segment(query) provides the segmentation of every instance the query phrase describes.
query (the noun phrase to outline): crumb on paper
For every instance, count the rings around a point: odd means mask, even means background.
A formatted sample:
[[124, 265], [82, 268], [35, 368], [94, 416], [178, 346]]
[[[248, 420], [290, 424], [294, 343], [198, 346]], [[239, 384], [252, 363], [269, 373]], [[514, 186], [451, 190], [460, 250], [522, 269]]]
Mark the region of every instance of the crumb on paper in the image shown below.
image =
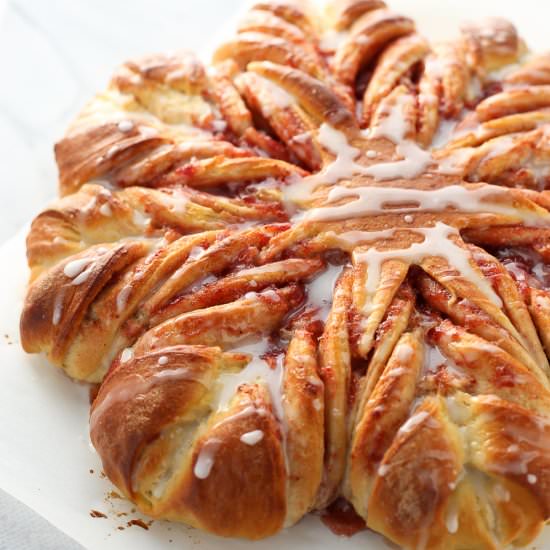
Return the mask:
[[148, 530], [151, 525], [152, 525], [153, 521], [153, 520], [146, 522], [140, 519], [134, 519], [127, 522], [127, 527], [130, 527], [134, 525], [138, 526], [146, 530]]
[[90, 516], [94, 518], [107, 518], [107, 515], [99, 511], [93, 509], [91, 510], [90, 511]]
[[94, 474], [94, 470], [93, 469], [89, 469], [89, 473], [92, 474]]
[[[113, 519], [127, 518], [127, 517], [137, 513], [136, 507], [129, 507], [130, 502], [125, 499], [125, 497], [115, 490], [110, 490], [105, 493], [104, 501], [108, 508], [107, 514], [103, 514], [94, 510], [95, 513], [102, 514], [101, 516], [96, 516], [94, 513], [93, 517], [107, 517]], [[154, 522], [154, 520], [149, 520], [137, 518], [127, 520], [125, 524], [115, 526], [115, 530], [122, 531], [133, 526], [138, 526], [147, 531]]]

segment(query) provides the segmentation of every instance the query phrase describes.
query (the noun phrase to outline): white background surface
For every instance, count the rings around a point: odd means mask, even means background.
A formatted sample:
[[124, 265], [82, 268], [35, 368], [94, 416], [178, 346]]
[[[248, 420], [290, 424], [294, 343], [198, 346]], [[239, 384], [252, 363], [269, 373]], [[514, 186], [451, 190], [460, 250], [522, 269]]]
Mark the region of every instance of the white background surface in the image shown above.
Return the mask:
[[[136, 55], [159, 50], [187, 48], [200, 49], [211, 43], [247, 0], [135, 0], [129, 1], [101, 0], [0, 0], [0, 244], [22, 227], [57, 193], [52, 145], [93, 92], [104, 87], [115, 65]], [[89, 450], [86, 436], [87, 392], [44, 365], [40, 358], [26, 358], [18, 349], [17, 319], [24, 288], [25, 269], [22, 233], [2, 248], [0, 275], [0, 362], [2, 373], [0, 385], [0, 550], [71, 549], [79, 547], [5, 493], [12, 493], [91, 549], [128, 547], [135, 549], [194, 547], [199, 540], [197, 533], [178, 526], [168, 529], [158, 521], [147, 534], [137, 527], [118, 532], [115, 526], [124, 524], [124, 519], [91, 520], [86, 516], [90, 508], [113, 512], [104, 498], [109, 484], [88, 473], [88, 468], [98, 469], [97, 459]], [[414, 16], [423, 32], [433, 38], [449, 38], [461, 20], [490, 14], [510, 17], [533, 49], [550, 49], [550, 4], [541, 0], [506, 1], [488, 0], [390, 0], [391, 7]], [[254, 550], [286, 546], [310, 548], [324, 543], [332, 548], [386, 548], [379, 540], [359, 536], [349, 541], [337, 539], [318, 529], [317, 519], [310, 519], [273, 541], [253, 546]], [[219, 539], [200, 538], [202, 550], [219, 547]], [[241, 542], [224, 542], [224, 548], [253, 547]], [[118, 512], [124, 506], [115, 502]]]

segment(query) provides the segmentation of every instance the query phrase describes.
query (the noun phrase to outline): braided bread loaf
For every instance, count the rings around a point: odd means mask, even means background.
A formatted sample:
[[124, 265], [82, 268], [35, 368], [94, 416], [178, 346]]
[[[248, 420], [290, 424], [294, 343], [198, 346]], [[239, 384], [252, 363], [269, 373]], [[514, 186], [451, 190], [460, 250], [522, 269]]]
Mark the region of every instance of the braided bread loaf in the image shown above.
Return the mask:
[[127, 63], [116, 72], [106, 92], [95, 97], [55, 147], [62, 198], [34, 219], [27, 241], [31, 280], [21, 318], [22, 343], [27, 352], [42, 352], [73, 379], [102, 384], [90, 410], [91, 437], [111, 481], [147, 515], [186, 523], [223, 536], [256, 539], [269, 536], [344, 497], [368, 526], [406, 549], [495, 549], [532, 542], [550, 515], [550, 230], [549, 161], [550, 57], [532, 57], [510, 23], [499, 19], [464, 26], [457, 40], [431, 45], [416, 32], [413, 20], [390, 11], [382, 0], [337, 0], [322, 13], [286, 1], [258, 3], [240, 24], [236, 38], [219, 47], [208, 69], [190, 54], [157, 55]]

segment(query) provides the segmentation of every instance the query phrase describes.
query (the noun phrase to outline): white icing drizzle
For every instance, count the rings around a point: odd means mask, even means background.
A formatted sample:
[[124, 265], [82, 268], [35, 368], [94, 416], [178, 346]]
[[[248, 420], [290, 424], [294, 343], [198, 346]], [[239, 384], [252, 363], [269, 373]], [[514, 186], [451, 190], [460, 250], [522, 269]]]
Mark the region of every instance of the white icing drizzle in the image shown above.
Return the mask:
[[310, 142], [311, 138], [311, 131], [307, 131], [296, 135], [291, 138], [290, 141], [297, 143], [302, 144]]
[[91, 274], [92, 270], [92, 266], [91, 264], [88, 268], [73, 279], [72, 284], [76, 286], [81, 284], [85, 282], [89, 277]]
[[81, 208], [80, 213], [80, 215], [87, 215], [90, 211], [91, 210], [95, 208], [97, 201], [98, 196], [95, 195], [91, 197], [91, 199]]
[[448, 361], [447, 359], [441, 352], [437, 346], [426, 345], [424, 351], [424, 369], [430, 373], [435, 373], [441, 365], [446, 365]]
[[478, 342], [469, 349], [462, 351], [462, 357], [467, 361], [474, 363], [479, 360], [481, 352], [486, 352], [489, 354], [498, 354], [502, 351], [500, 347], [494, 344], [487, 342]]
[[122, 148], [122, 144], [117, 144], [113, 145], [107, 150], [105, 154], [104, 159], [110, 159], [114, 156], [119, 153]]
[[128, 299], [132, 290], [132, 286], [129, 284], [122, 287], [122, 288], [117, 295], [116, 300], [116, 304], [117, 314], [121, 314], [125, 308], [127, 304]]
[[496, 157], [506, 155], [518, 144], [519, 140], [517, 135], [511, 134], [513, 135], [504, 135], [492, 140], [491, 144], [491, 148], [487, 154], [484, 158], [486, 160]]
[[[158, 136], [159, 132], [156, 128], [151, 127], [147, 126], [141, 126], [140, 128], [139, 126], [139, 131], [142, 137], [148, 139], [154, 138], [154, 137]], [[182, 124], [177, 126], [187, 126]]]
[[52, 322], [54, 326], [58, 325], [61, 319], [63, 311], [64, 292], [62, 291], [55, 295], [52, 318]]
[[131, 131], [134, 127], [134, 123], [132, 121], [128, 120], [122, 120], [117, 124], [118, 130], [124, 133]]
[[138, 210], [134, 209], [132, 215], [132, 220], [135, 225], [140, 228], [145, 229], [149, 224], [151, 220], [151, 218], [145, 215], [145, 214]]
[[458, 485], [459, 485], [466, 475], [464, 469], [462, 469], [458, 474], [454, 481], [448, 483], [449, 488], [453, 491], [455, 490]]
[[[373, 129], [369, 134], [371, 138], [383, 137], [388, 139], [396, 144], [395, 153], [403, 159], [364, 166], [356, 162], [362, 151], [349, 144], [345, 135], [325, 122], [320, 126], [317, 136], [317, 142], [337, 157], [318, 173], [303, 179], [285, 189], [285, 199], [292, 201], [306, 200], [319, 185], [333, 184], [342, 179], [349, 179], [356, 174], [370, 176], [378, 180], [402, 178], [411, 179], [424, 172], [432, 160], [431, 153], [420, 148], [415, 142], [405, 139], [406, 129], [406, 118], [403, 111], [404, 103], [408, 100], [404, 97], [389, 111], [388, 115], [377, 128]], [[370, 150], [365, 153], [366, 158], [372, 159], [377, 156], [376, 151]]]
[[222, 442], [220, 439], [214, 438], [208, 440], [203, 444], [196, 461], [193, 472], [196, 477], [200, 479], [205, 479], [209, 476], [215, 460], [215, 455]]
[[453, 394], [445, 398], [446, 405], [450, 420], [454, 423], [460, 426], [466, 425], [471, 417], [471, 413], [469, 409], [465, 404], [465, 403], [456, 398]]
[[225, 373], [221, 375], [219, 379], [220, 391], [218, 395], [218, 402], [217, 406], [218, 410], [226, 410], [229, 406], [231, 400], [241, 385], [261, 383], [266, 387], [270, 394], [273, 409], [279, 421], [285, 427], [285, 421], [283, 403], [282, 387], [283, 375], [283, 354], [278, 357], [276, 363], [276, 368], [272, 369], [260, 356], [266, 352], [267, 348], [267, 341], [262, 341], [239, 347], [233, 351], [244, 353], [248, 353], [252, 356], [250, 362], [241, 371], [234, 373]]
[[122, 352], [120, 356], [120, 361], [121, 363], [125, 363], [132, 359], [134, 355], [133, 349], [129, 347], [126, 347]]
[[240, 441], [250, 446], [254, 446], [262, 440], [264, 436], [264, 432], [261, 430], [255, 430], [243, 434], [240, 438]]
[[320, 127], [317, 136], [317, 141], [330, 152], [337, 156], [335, 160], [326, 166], [319, 172], [315, 174], [299, 180], [295, 183], [284, 188], [285, 200], [294, 201], [307, 200], [315, 189], [319, 186], [325, 184], [332, 184], [342, 179], [348, 179], [355, 173], [360, 173], [366, 168], [355, 162], [360, 153], [359, 149], [350, 146], [345, 135], [328, 124], [324, 122]]
[[493, 464], [493, 468], [498, 472], [505, 475], [527, 475], [530, 462], [531, 462], [541, 455], [541, 450], [527, 451], [517, 451], [517, 457], [508, 457], [508, 460]]
[[185, 196], [173, 194], [165, 193], [162, 192], [157, 194], [157, 196], [162, 204], [170, 211], [179, 214], [185, 214], [189, 200]]
[[168, 357], [164, 355], [163, 355], [159, 357], [158, 362], [159, 365], [164, 365], [168, 363]]
[[72, 260], [66, 264], [63, 271], [66, 276], [72, 279], [80, 274], [93, 260], [92, 258], [80, 258], [82, 259]]
[[509, 216], [528, 225], [540, 224], [542, 219], [546, 220], [550, 219], [550, 215], [539, 212], [535, 213], [518, 209], [513, 206], [486, 200], [491, 197], [507, 196], [507, 190], [494, 185], [485, 185], [474, 188], [469, 188], [459, 185], [452, 185], [432, 190], [398, 188], [392, 187], [361, 187], [351, 188], [343, 186], [336, 186], [328, 192], [326, 205], [348, 198], [355, 199], [344, 204], [335, 206], [323, 206], [309, 210], [303, 215], [304, 220], [321, 221], [331, 221], [387, 213], [423, 211], [443, 211], [450, 208], [454, 208], [465, 213], [483, 213], [504, 215]]
[[458, 508], [457, 503], [454, 498], [451, 498], [448, 505], [445, 521], [446, 527], [449, 533], [453, 534], [458, 531], [459, 523], [459, 519]]
[[187, 260], [195, 260], [202, 256], [205, 251], [204, 247], [196, 246], [191, 249], [187, 258]]
[[354, 247], [360, 244], [364, 244], [381, 239], [391, 238], [395, 234], [395, 229], [385, 229], [387, 230], [369, 231], [365, 231], [355, 230], [337, 234], [333, 232], [328, 232], [327, 237], [335, 238], [339, 243], [341, 245], [345, 247]]
[[96, 255], [98, 256], [82, 258], [70, 261], [64, 267], [63, 271], [64, 275], [72, 279], [73, 279], [71, 284], [76, 286], [85, 282], [92, 273], [95, 262], [99, 257], [108, 251], [108, 248], [100, 247], [95, 250]]
[[371, 138], [384, 137], [396, 144], [396, 153], [404, 159], [396, 161], [378, 164], [368, 167], [364, 173], [371, 175], [377, 179], [383, 180], [387, 179], [404, 178], [408, 179], [413, 178], [424, 172], [432, 160], [431, 153], [422, 149], [414, 142], [405, 138], [407, 130], [407, 119], [405, 113], [405, 105], [411, 100], [406, 96], [398, 99], [396, 105], [389, 109], [387, 117], [371, 132]]
[[238, 419], [244, 418], [252, 415], [263, 416], [267, 415], [267, 410], [263, 407], [258, 407], [257, 403], [245, 407], [237, 413], [230, 415], [215, 423], [213, 427], [214, 429], [224, 424], [229, 422], [233, 422]]
[[384, 180], [401, 178], [410, 179], [416, 177], [426, 170], [428, 166], [432, 161], [431, 153], [422, 149], [415, 143], [411, 141], [403, 141], [396, 146], [396, 153], [404, 159], [395, 161], [377, 164], [370, 166], [363, 171], [364, 174], [373, 176], [377, 180]]
[[332, 304], [333, 292], [336, 282], [342, 271], [342, 266], [328, 264], [326, 270], [319, 275], [307, 285], [308, 305], [314, 308], [318, 309], [318, 316], [324, 321], [328, 315]]
[[408, 418], [408, 420], [400, 427], [399, 432], [408, 433], [414, 430], [416, 426], [420, 425], [424, 420], [430, 416], [427, 411], [420, 411]]
[[281, 301], [281, 299], [277, 292], [273, 289], [268, 289], [261, 292], [262, 295], [267, 297], [271, 299], [273, 302], [277, 302]]
[[103, 216], [108, 217], [112, 215], [112, 210], [109, 204], [110, 203], [105, 202], [107, 203], [103, 203], [99, 209], [99, 211]]
[[215, 132], [224, 132], [227, 127], [227, 122], [224, 120], [219, 119], [218, 120], [214, 120], [210, 123], [212, 127]]
[[376, 293], [380, 280], [381, 266], [386, 260], [396, 259], [409, 263], [418, 263], [423, 259], [429, 257], [442, 257], [464, 277], [476, 286], [498, 307], [502, 307], [502, 302], [493, 289], [488, 280], [483, 277], [479, 270], [475, 270], [472, 264], [469, 252], [456, 244], [449, 237], [453, 235], [458, 235], [458, 231], [454, 228], [438, 221], [433, 228], [415, 228], [414, 232], [424, 235], [424, 240], [419, 243], [415, 243], [404, 249], [377, 250], [376, 248], [371, 248], [366, 251], [353, 251], [354, 263], [366, 263], [368, 267], [368, 275], [366, 286], [367, 295], [371, 297]]
[[[393, 353], [400, 363], [404, 363], [408, 362], [411, 358], [414, 352], [413, 348], [409, 344], [402, 343], [397, 346]], [[398, 371], [406, 372], [406, 370], [401, 367], [399, 368], [394, 368], [391, 372], [391, 376], [398, 376], [401, 372], [398, 374], [394, 371]]]

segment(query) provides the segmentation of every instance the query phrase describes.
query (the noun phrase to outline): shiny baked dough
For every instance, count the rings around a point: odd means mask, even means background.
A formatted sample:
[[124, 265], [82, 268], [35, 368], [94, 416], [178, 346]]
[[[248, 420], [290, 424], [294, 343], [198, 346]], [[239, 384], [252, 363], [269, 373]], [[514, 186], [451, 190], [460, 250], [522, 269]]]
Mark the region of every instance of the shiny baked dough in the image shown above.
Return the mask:
[[531, 56], [512, 24], [498, 18], [463, 26], [455, 40], [432, 44], [419, 34], [412, 19], [393, 12], [381, 0], [341, 0], [316, 13], [307, 2], [257, 3], [239, 25], [236, 37], [218, 48], [209, 67], [187, 52], [143, 57], [119, 67], [105, 91], [92, 100], [56, 146], [61, 198], [34, 219], [26, 242], [31, 279], [21, 317], [21, 341], [26, 352], [41, 353], [74, 379], [101, 384], [90, 411], [91, 438], [110, 480], [143, 512], [155, 518], [179, 521], [222, 536], [261, 539], [344, 497], [368, 526], [405, 549], [494, 549], [531, 543], [550, 516], [550, 210], [549, 182], [550, 62], [548, 55]]

